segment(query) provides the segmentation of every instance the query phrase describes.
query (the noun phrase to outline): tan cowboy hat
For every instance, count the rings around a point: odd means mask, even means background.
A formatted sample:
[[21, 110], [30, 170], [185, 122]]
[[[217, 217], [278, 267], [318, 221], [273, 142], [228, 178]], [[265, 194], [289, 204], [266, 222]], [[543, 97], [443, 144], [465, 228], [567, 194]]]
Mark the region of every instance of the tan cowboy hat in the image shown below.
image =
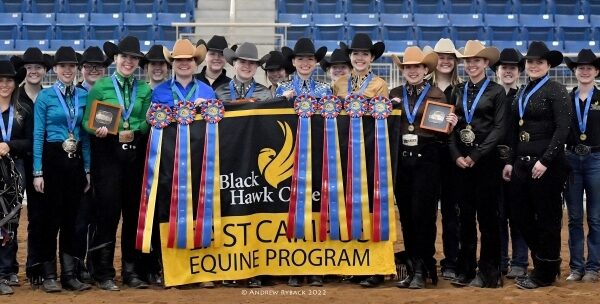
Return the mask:
[[431, 46], [427, 45], [425, 45], [422, 50], [423, 50], [423, 53], [428, 54], [434, 52], [434, 50]]
[[198, 65], [203, 62], [206, 56], [207, 50], [205, 45], [200, 45], [195, 48], [190, 40], [186, 39], [180, 39], [175, 42], [172, 53], [165, 47], [163, 47], [163, 51], [164, 57], [168, 63], [172, 63], [174, 59], [178, 59], [193, 58]]
[[391, 57], [393, 62], [401, 68], [405, 65], [416, 65], [421, 64], [425, 65], [428, 69], [428, 74], [435, 71], [438, 61], [438, 57], [436, 53], [432, 52], [427, 54], [420, 49], [419, 47], [415, 46], [410, 46], [405, 49], [404, 55], [401, 61], [396, 55], [392, 54]]
[[433, 51], [439, 54], [454, 54], [457, 58], [460, 54], [455, 47], [454, 43], [450, 39], [446, 38], [441, 38], [435, 45], [433, 49]]
[[478, 40], [468, 40], [461, 55], [459, 55], [459, 58], [468, 58], [477, 57], [484, 58], [489, 60], [489, 67], [493, 66], [498, 60], [500, 56], [500, 52], [497, 48], [493, 47], [486, 47]]

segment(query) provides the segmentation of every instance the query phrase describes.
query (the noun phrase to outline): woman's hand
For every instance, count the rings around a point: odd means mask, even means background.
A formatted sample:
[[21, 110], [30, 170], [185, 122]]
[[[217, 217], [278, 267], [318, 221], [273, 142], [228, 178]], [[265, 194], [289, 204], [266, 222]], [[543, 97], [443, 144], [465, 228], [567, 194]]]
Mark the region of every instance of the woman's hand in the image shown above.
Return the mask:
[[199, 98], [194, 101], [194, 106], [197, 107], [201, 107], [203, 103], [207, 102], [205, 101], [207, 100], [203, 98]]
[[97, 129], [96, 129], [95, 133], [96, 137], [103, 138], [107, 136], [108, 134], [108, 129], [104, 126]]
[[3, 142], [1, 143], [0, 144], [0, 156], [5, 156], [10, 153], [10, 148], [7, 143]]
[[34, 188], [37, 192], [44, 193], [44, 181], [43, 177], [35, 177], [33, 181]]
[[542, 162], [538, 161], [537, 161], [534, 166], [532, 170], [532, 178], [534, 179], [540, 179], [547, 169], [547, 167], [540, 163]]
[[90, 173], [86, 173], [86, 179], [87, 183], [84, 189], [84, 193], [87, 193], [91, 187], [90, 178]]
[[508, 164], [504, 166], [502, 173], [502, 178], [507, 182], [511, 180], [513, 167], [512, 165], [508, 165]]
[[458, 121], [458, 117], [457, 115], [453, 113], [448, 113], [445, 118], [446, 122], [450, 123], [451, 127], [452, 128], [453, 128], [457, 125]]
[[288, 90], [283, 93], [283, 97], [284, 96], [288, 99], [290, 99], [295, 96], [295, 91], [293, 90]]

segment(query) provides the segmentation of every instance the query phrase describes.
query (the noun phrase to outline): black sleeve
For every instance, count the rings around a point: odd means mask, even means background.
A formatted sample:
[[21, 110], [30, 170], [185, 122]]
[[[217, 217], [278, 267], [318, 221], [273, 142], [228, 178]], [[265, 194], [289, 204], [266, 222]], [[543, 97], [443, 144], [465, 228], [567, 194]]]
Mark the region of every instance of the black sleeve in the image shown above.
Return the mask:
[[10, 150], [10, 155], [24, 156], [27, 152], [32, 150], [33, 130], [33, 114], [30, 108], [25, 105], [21, 104], [21, 114], [23, 117], [20, 124], [15, 117], [15, 123], [19, 124], [19, 127], [22, 128], [21, 134], [20, 138], [11, 139], [8, 143]]
[[475, 149], [469, 155], [472, 160], [476, 162], [482, 157], [487, 155], [493, 151], [496, 147], [505, 137], [507, 118], [506, 107], [507, 103], [505, 90], [500, 86], [496, 86], [497, 93], [494, 96], [494, 103], [495, 107], [494, 120], [492, 130], [488, 134], [484, 141]]
[[[458, 128], [455, 128], [451, 134], [449, 135], [448, 142], [451, 159], [453, 163], [460, 157], [462, 156], [460, 151], [458, 147], [457, 139], [458, 133], [459, 132]], [[456, 106], [456, 102], [458, 91], [457, 86], [454, 86], [450, 95], [450, 100], [449, 98], [448, 103]]]
[[569, 99], [569, 95], [564, 85], [556, 82], [552, 82], [552, 87], [548, 99], [551, 104], [555, 128], [552, 138], [540, 161], [546, 168], [556, 157], [558, 155], [564, 151], [564, 145], [570, 131], [572, 115], [573, 115], [572, 106]]

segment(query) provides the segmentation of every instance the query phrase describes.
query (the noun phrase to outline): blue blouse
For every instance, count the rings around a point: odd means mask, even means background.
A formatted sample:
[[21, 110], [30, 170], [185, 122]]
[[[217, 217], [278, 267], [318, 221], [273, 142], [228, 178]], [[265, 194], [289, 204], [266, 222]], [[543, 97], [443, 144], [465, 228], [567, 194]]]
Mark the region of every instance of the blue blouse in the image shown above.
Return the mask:
[[152, 103], [155, 103], [167, 105], [170, 107], [174, 107], [174, 101], [172, 87], [173, 82], [181, 92], [185, 98], [189, 92], [193, 88], [194, 82], [198, 83], [197, 91], [193, 94], [192, 102], [197, 98], [212, 99], [216, 98], [215, 93], [211, 87], [201, 81], [195, 80], [190, 83], [184, 88], [177, 80], [173, 79], [169, 81], [165, 81], [159, 85], [153, 90], [151, 100]]
[[282, 94], [289, 90], [296, 90], [296, 96], [303, 94], [306, 94], [318, 98], [333, 94], [332, 90], [329, 84], [316, 80], [311, 76], [308, 80], [304, 81], [295, 73], [294, 73], [291, 80], [281, 82], [278, 86], [275, 92], [275, 96], [279, 97], [284, 95]]

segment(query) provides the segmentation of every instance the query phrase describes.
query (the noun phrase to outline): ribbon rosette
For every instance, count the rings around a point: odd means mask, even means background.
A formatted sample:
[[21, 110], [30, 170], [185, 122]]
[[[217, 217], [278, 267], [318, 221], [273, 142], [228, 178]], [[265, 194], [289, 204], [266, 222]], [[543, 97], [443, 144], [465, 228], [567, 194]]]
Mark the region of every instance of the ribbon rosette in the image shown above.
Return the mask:
[[195, 107], [193, 102], [189, 101], [180, 101], [173, 107], [174, 116], [177, 123], [184, 125], [188, 125], [192, 123], [194, 119], [196, 112]]
[[214, 238], [214, 247], [220, 246], [221, 232], [221, 226], [220, 191], [219, 182], [220, 172], [219, 131], [218, 124], [224, 116], [224, 106], [221, 100], [215, 99], [211, 99], [202, 104], [202, 116], [206, 123], [205, 139], [202, 163], [196, 220], [196, 226], [194, 238], [194, 247], [208, 248]]
[[369, 105], [369, 109], [372, 117], [378, 120], [386, 119], [390, 115], [392, 111], [392, 102], [387, 98], [382, 96], [378, 96], [371, 99]]
[[317, 105], [316, 99], [313, 97], [305, 94], [301, 94], [303, 95], [298, 96], [295, 101], [294, 104], [294, 109], [295, 111], [300, 117], [307, 118], [311, 117], [316, 111]]
[[343, 104], [337, 96], [329, 95], [331, 96], [325, 96], [321, 98], [318, 104], [318, 109], [320, 110], [322, 118], [329, 119], [336, 118], [339, 114], [343, 107]]
[[345, 99], [344, 106], [345, 110], [351, 118], [358, 118], [363, 116], [368, 110], [368, 105], [367, 101], [365, 97], [361, 95], [354, 94], [349, 96]]

